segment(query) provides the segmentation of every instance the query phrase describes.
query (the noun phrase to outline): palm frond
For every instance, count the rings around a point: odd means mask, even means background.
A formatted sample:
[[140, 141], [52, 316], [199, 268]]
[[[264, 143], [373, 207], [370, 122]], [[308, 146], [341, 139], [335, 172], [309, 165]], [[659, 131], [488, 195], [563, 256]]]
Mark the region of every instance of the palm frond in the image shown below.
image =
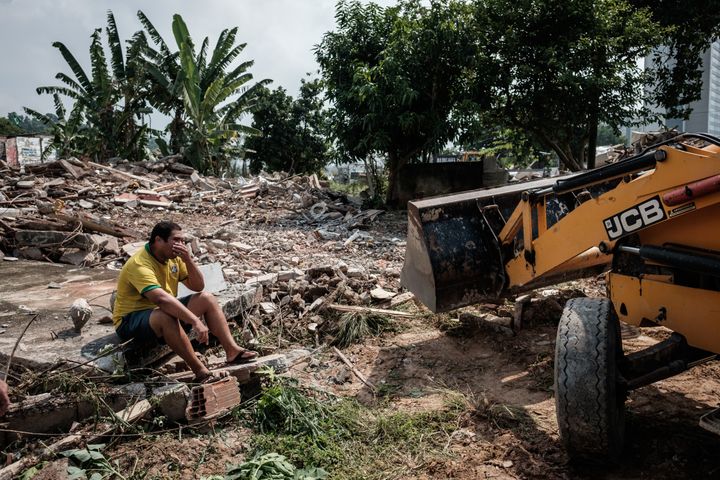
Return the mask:
[[155, 64], [151, 63], [147, 63], [145, 66], [146, 70], [151, 77], [153, 81], [157, 83], [161, 88], [166, 89], [171, 88], [170, 82], [163, 71]]
[[241, 124], [233, 123], [225, 123], [226, 127], [234, 132], [241, 133], [250, 136], [261, 136], [263, 132], [253, 127]]
[[89, 93], [93, 91], [93, 86], [85, 72], [76, 59], [63, 43], [59, 42], [54, 42], [52, 45], [59, 50], [61, 54], [70, 67], [78, 81], [82, 85], [84, 90]]
[[237, 27], [231, 30], [224, 29], [220, 34], [213, 50], [213, 54], [210, 62], [207, 69], [213, 70], [222, 57], [223, 58], [232, 47], [237, 30]]
[[106, 31], [108, 39], [108, 45], [110, 49], [112, 70], [115, 78], [119, 81], [124, 81], [126, 77], [125, 64], [123, 56], [122, 45], [119, 35], [116, 22], [112, 11], [108, 10], [107, 13], [107, 27]]
[[83, 117], [84, 109], [82, 105], [76, 103], [73, 107], [67, 120], [67, 125], [73, 127], [73, 129], [77, 128], [81, 124]]
[[198, 78], [198, 71], [188, 30], [186, 25], [181, 16], [177, 14], [173, 18], [173, 32], [180, 50], [180, 61], [182, 69], [184, 73], [183, 86], [183, 97], [186, 108], [196, 122], [201, 116], [201, 93]]
[[55, 78], [59, 80], [80, 94], [85, 94], [88, 92], [85, 92], [81, 85], [80, 85], [74, 80], [64, 73], [60, 72], [56, 74]]
[[172, 54], [166, 43], [162, 37], [154, 26], [148, 18], [140, 9], [137, 13], [138, 18], [145, 29], [148, 33], [155, 44], [159, 47], [161, 52], [163, 56], [168, 56]]
[[218, 60], [210, 65], [207, 70], [207, 77], [211, 80], [218, 75], [225, 71], [235, 59], [241, 53], [244, 48], [246, 44], [242, 44], [233, 48]]
[[206, 66], [206, 59], [207, 51], [209, 44], [209, 38], [205, 37], [202, 44], [199, 52], [197, 58], [196, 62], [198, 66], [198, 68], [201, 73], [205, 70]]
[[96, 29], [91, 37], [92, 41], [90, 49], [90, 54], [93, 77], [93, 85], [98, 91], [95, 93], [102, 95], [106, 94], [109, 90], [110, 84], [110, 78], [106, 58], [100, 37], [101, 29]]
[[27, 115], [28, 115], [41, 122], [46, 125], [52, 125], [55, 123], [45, 114], [43, 114], [35, 110], [31, 109], [27, 107], [23, 107], [23, 109]]
[[234, 78], [243, 73], [248, 69], [254, 65], [254, 60], [250, 60], [242, 63], [236, 67], [226, 75], [229, 78]]
[[217, 77], [210, 85], [205, 92], [202, 101], [202, 108], [207, 111], [214, 111], [216, 106], [223, 100], [224, 95], [226, 99], [227, 93], [223, 77]]
[[60, 98], [59, 94], [55, 93], [54, 95], [53, 93], [53, 100], [55, 108], [55, 113], [58, 118], [63, 120], [65, 119], [66, 111], [64, 106]]
[[42, 87], [37, 87], [35, 91], [39, 94], [60, 94], [78, 100], [82, 97], [75, 91], [65, 87], [51, 86], [44, 86]]

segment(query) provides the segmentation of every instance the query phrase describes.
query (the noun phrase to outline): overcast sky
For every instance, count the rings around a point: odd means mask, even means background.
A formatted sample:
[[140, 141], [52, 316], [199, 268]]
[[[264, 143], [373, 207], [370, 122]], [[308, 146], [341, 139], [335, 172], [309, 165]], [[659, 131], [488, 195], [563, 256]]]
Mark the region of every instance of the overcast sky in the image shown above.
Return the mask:
[[[113, 10], [121, 38], [126, 39], [141, 27], [135, 13], [141, 8], [170, 45], [175, 46], [171, 28], [173, 14], [178, 13], [182, 15], [196, 44], [200, 44], [204, 36], [209, 36], [212, 46], [223, 28], [239, 26], [237, 40], [248, 44], [238, 61], [256, 60], [251, 72], [255, 79], [273, 78], [272, 88], [283, 86], [294, 96], [304, 75], [317, 70], [312, 48], [321, 40], [323, 33], [334, 29], [335, 0], [156, 0], [150, 1], [126, 0], [0, 0], [0, 51], [2, 55], [0, 66], [0, 117], [12, 111], [23, 113], [22, 107], [27, 106], [45, 113], [53, 111], [50, 95], [36, 95], [35, 87], [60, 84], [54, 77], [59, 70], [73, 76], [58, 50], [51, 45], [55, 40], [64, 43], [88, 72], [90, 36], [95, 28], [106, 26], [106, 10]], [[394, 0], [375, 0], [382, 5], [393, 4]]]

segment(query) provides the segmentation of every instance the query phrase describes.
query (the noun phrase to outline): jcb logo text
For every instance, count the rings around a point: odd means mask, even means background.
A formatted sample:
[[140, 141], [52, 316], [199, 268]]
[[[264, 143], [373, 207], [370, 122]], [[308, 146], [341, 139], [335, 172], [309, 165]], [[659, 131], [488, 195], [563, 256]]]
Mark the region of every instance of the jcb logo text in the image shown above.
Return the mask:
[[610, 240], [614, 240], [628, 234], [636, 231], [663, 220], [667, 217], [660, 201], [659, 196], [656, 197], [634, 206], [605, 220], [604, 225], [607, 233]]

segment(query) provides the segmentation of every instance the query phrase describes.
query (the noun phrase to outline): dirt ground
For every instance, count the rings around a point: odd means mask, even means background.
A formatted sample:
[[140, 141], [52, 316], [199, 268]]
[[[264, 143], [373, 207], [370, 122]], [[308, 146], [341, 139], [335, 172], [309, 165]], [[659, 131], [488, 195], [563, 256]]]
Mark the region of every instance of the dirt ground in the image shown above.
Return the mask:
[[[308, 385], [372, 405], [383, 404], [385, 408], [398, 411], [424, 411], [442, 409], [449, 390], [462, 393], [471, 407], [458, 419], [456, 431], [448, 432], [446, 461], [414, 466], [411, 478], [422, 479], [534, 478], [538, 479], [579, 478], [634, 479], [720, 478], [720, 439], [697, 426], [700, 415], [718, 406], [720, 395], [720, 362], [705, 364], [683, 374], [633, 392], [627, 402], [627, 429], [625, 453], [619, 466], [579, 467], [570, 465], [558, 437], [552, 386], [556, 317], [551, 313], [536, 321], [528, 322], [515, 338], [458, 324], [456, 314], [439, 318], [411, 305], [408, 309], [418, 314], [410, 319], [398, 320], [394, 331], [344, 349], [344, 353], [379, 391], [375, 395], [346, 369], [331, 351], [325, 350], [296, 365], [289, 373]], [[388, 289], [398, 289], [403, 256], [406, 225], [404, 213], [385, 213], [368, 230], [374, 239], [345, 245], [316, 239], [310, 232], [315, 228], [295, 215], [270, 211], [265, 215], [232, 217], [238, 213], [197, 215], [171, 213], [169, 217], [195, 233], [213, 231], [230, 218], [237, 218], [242, 242], [279, 247], [237, 259], [237, 270], [261, 268], [288, 262], [291, 256], [300, 256], [301, 267], [322, 260], [332, 259], [365, 266]], [[247, 451], [249, 431], [237, 428], [218, 431], [212, 440], [178, 437], [178, 433], [147, 439], [135, 439], [113, 446], [116, 457], [140, 456], [148, 477], [194, 478], [224, 471], [225, 463], [241, 460]], [[138, 229], [147, 228], [164, 213], [140, 214], [116, 220]], [[629, 350], [654, 343], [656, 334], [643, 328], [638, 337], [624, 341]], [[595, 280], [569, 286], [592, 296], [603, 291]], [[312, 349], [312, 345], [287, 345], [288, 349], [298, 346]]]

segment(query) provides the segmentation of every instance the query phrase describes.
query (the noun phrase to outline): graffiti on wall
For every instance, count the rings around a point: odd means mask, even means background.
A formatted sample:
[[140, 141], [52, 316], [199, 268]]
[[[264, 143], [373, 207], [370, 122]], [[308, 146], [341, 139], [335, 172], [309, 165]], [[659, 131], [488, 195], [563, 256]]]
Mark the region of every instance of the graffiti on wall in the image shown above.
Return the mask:
[[10, 165], [17, 166], [24, 166], [35, 165], [56, 160], [56, 154], [49, 148], [53, 140], [48, 137], [32, 136], [34, 137], [11, 137], [6, 139], [4, 143], [6, 160]]

